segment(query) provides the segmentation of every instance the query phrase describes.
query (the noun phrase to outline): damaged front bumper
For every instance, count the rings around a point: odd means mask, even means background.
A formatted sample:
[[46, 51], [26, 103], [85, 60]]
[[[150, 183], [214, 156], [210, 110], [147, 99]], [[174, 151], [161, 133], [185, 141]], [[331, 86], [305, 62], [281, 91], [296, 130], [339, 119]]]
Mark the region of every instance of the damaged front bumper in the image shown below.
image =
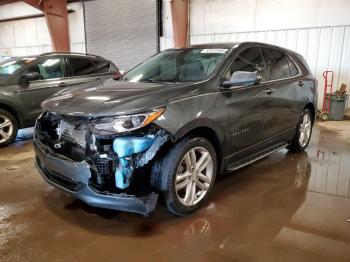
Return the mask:
[[138, 213], [143, 215], [147, 215], [155, 209], [158, 198], [158, 194], [152, 192], [145, 196], [138, 197], [124, 193], [99, 192], [89, 185], [92, 172], [91, 166], [85, 161], [78, 162], [56, 154], [48, 147], [35, 140], [34, 145], [36, 156], [36, 165], [42, 176], [47, 182], [55, 187], [92, 206], [130, 212]]

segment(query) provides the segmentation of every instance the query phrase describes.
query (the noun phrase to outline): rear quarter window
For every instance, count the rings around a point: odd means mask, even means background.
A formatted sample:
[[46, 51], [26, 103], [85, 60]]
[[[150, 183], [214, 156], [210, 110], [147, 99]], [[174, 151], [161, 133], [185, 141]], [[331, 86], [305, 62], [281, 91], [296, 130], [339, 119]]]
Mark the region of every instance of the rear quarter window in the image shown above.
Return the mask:
[[264, 55], [266, 66], [267, 73], [269, 77], [270, 80], [277, 80], [291, 77], [291, 74], [289, 60], [288, 56], [283, 52], [279, 50], [264, 48]]
[[110, 71], [113, 72], [119, 71], [119, 70], [111, 61], [110, 63]]
[[289, 58], [288, 59], [290, 71], [290, 76], [292, 77], [298, 75], [299, 72], [294, 62]]
[[111, 63], [109, 61], [101, 59], [94, 59], [93, 62], [95, 63], [96, 71], [97, 74], [100, 74], [109, 72], [111, 65]]
[[83, 57], [70, 57], [66, 60], [68, 60], [68, 65], [70, 69], [72, 76], [82, 76], [95, 74], [95, 67], [93, 61], [90, 60], [90, 59]]

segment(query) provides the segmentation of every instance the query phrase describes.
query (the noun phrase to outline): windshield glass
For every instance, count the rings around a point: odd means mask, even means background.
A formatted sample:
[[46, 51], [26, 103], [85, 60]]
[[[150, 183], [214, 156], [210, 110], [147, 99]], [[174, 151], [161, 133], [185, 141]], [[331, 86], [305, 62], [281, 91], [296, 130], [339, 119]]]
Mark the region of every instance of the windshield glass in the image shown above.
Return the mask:
[[124, 81], [133, 82], [192, 82], [201, 81], [209, 78], [223, 59], [228, 49], [219, 49], [188, 48], [184, 49], [171, 49], [160, 53], [152, 57], [130, 71], [124, 76]]
[[0, 77], [4, 77], [15, 73], [15, 72], [21, 68], [25, 65], [29, 63], [34, 59], [32, 58], [22, 58], [14, 60], [6, 61], [0, 64]]

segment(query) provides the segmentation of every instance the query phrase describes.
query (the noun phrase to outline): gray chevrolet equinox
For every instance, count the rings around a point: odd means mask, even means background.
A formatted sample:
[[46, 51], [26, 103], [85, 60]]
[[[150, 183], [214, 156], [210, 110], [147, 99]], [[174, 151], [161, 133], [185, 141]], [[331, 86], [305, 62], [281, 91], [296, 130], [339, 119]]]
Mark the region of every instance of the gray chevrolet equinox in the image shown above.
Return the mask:
[[36, 122], [35, 139], [36, 165], [45, 180], [55, 187], [93, 206], [138, 213], [146, 215], [155, 209], [159, 194], [163, 198], [170, 212], [180, 215], [191, 213], [205, 202], [213, 188], [217, 174], [238, 169], [285, 147], [294, 152], [301, 152], [308, 146], [315, 117], [317, 89], [316, 81], [302, 56], [292, 51], [261, 43], [238, 43], [198, 45], [163, 51], [135, 67], [118, 81], [111, 79], [92, 87], [78, 88], [60, 94], [43, 102], [44, 112]]
[[31, 57], [20, 57], [7, 60], [0, 64], [0, 147], [5, 146], [12, 142], [16, 137], [18, 129], [33, 126], [36, 119], [42, 111], [40, 104], [51, 95], [63, 89], [73, 85], [89, 82], [93, 82], [100, 79], [104, 80], [113, 76], [118, 70], [113, 63], [100, 57], [88, 55], [69, 53], [47, 53], [39, 56]]

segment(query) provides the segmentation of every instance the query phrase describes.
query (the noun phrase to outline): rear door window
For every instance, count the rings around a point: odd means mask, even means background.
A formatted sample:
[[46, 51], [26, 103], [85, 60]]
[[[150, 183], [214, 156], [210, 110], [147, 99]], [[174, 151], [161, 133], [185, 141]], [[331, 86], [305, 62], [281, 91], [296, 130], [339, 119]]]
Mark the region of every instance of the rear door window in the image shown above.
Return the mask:
[[258, 47], [252, 47], [254, 48], [249, 48], [241, 52], [235, 59], [229, 68], [229, 70], [226, 75], [225, 78], [230, 79], [233, 73], [237, 71], [242, 71], [253, 72], [258, 73], [261, 77], [261, 81], [263, 82], [267, 80], [267, 77], [265, 69], [264, 62], [261, 51], [262, 50]]
[[96, 74], [95, 66], [93, 61], [87, 58], [81, 57], [68, 57], [67, 59], [69, 68], [72, 76], [83, 76]]
[[293, 74], [291, 73], [290, 64], [290, 60], [287, 55], [283, 52], [278, 50], [267, 48], [263, 48], [263, 51], [266, 64], [266, 68], [267, 74], [270, 80], [277, 80], [292, 77], [290, 76], [296, 75], [295, 72], [296, 68], [293, 69]]

